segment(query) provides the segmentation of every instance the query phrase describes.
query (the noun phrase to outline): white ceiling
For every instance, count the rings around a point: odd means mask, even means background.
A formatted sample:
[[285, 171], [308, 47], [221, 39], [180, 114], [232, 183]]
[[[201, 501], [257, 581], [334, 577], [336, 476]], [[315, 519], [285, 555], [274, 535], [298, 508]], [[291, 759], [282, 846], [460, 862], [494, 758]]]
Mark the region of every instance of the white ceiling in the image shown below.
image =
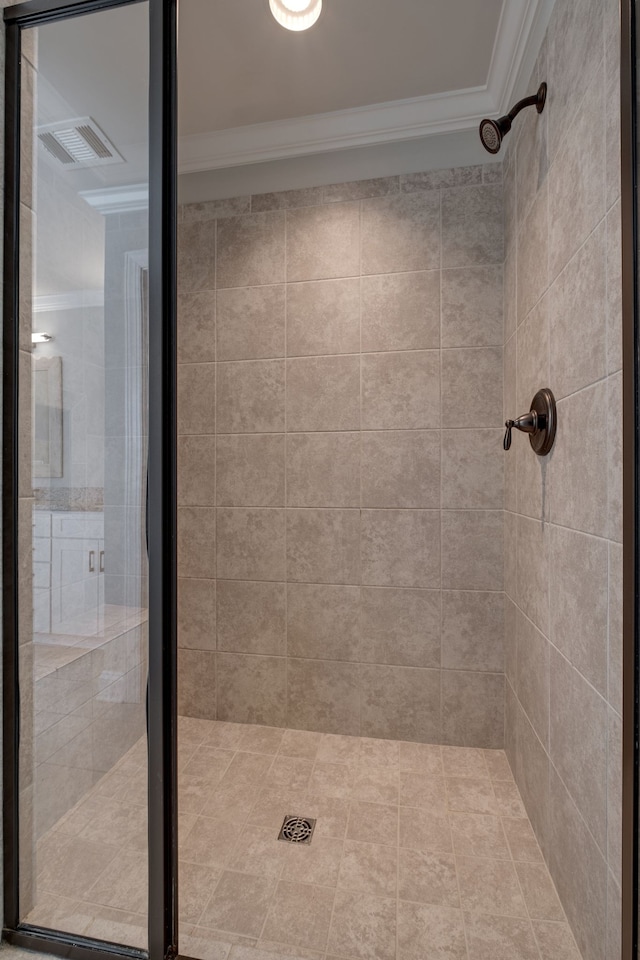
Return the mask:
[[481, 86], [486, 84], [503, 0], [326, 0], [319, 20], [312, 29], [299, 34], [281, 28], [272, 17], [266, 0], [181, 0], [179, 30], [179, 117], [181, 137], [251, 124], [262, 123]]

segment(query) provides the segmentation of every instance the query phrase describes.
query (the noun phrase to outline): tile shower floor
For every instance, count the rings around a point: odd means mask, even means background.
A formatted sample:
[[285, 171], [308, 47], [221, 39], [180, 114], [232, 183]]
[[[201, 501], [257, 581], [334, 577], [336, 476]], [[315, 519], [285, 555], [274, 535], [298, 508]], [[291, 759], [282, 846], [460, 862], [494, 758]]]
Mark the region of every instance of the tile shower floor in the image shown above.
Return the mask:
[[[580, 960], [503, 751], [422, 745], [181, 718], [179, 740], [180, 782], [180, 953], [205, 960], [266, 960], [273, 955], [316, 960]], [[38, 904], [29, 919], [33, 922], [145, 946], [145, 745], [142, 740], [41, 841], [38, 848]], [[318, 819], [311, 846], [294, 845], [275, 839], [287, 813]]]

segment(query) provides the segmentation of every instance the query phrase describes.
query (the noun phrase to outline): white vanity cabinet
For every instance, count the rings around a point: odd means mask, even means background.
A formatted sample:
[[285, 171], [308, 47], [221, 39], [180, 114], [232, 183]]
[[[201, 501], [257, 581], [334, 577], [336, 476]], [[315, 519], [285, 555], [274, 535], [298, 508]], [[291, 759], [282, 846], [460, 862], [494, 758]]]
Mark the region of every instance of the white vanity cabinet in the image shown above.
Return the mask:
[[36, 511], [34, 526], [34, 628], [36, 632], [76, 635], [93, 635], [98, 631], [100, 612], [104, 603], [104, 515], [96, 512], [49, 512], [40, 517]]

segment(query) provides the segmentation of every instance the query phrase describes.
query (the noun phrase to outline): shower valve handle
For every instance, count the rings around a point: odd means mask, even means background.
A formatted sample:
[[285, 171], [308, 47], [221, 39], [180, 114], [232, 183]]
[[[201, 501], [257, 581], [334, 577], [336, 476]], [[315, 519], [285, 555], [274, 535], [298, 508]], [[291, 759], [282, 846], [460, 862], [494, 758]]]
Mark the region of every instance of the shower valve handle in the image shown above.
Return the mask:
[[538, 414], [535, 410], [531, 410], [526, 414], [521, 416], [514, 420], [510, 419], [505, 421], [506, 430], [503, 445], [506, 452], [511, 448], [512, 431], [514, 428], [526, 433], [531, 434], [544, 427], [540, 422], [540, 418]]
[[505, 452], [510, 449], [512, 440], [512, 432], [514, 428], [528, 434], [531, 447], [538, 456], [544, 456], [550, 452], [553, 446], [556, 434], [557, 418], [556, 404], [552, 391], [548, 388], [543, 388], [534, 395], [529, 412], [514, 420], [510, 419], [505, 421], [506, 430], [503, 443]]

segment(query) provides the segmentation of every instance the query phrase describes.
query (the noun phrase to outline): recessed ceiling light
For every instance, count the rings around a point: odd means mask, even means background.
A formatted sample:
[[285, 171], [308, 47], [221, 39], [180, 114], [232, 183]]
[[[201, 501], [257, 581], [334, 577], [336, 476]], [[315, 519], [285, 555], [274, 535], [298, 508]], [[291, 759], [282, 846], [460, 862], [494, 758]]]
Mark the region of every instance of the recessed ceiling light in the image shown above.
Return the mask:
[[303, 31], [312, 26], [319, 18], [322, 8], [322, 0], [269, 0], [271, 12], [278, 23], [290, 31]]

